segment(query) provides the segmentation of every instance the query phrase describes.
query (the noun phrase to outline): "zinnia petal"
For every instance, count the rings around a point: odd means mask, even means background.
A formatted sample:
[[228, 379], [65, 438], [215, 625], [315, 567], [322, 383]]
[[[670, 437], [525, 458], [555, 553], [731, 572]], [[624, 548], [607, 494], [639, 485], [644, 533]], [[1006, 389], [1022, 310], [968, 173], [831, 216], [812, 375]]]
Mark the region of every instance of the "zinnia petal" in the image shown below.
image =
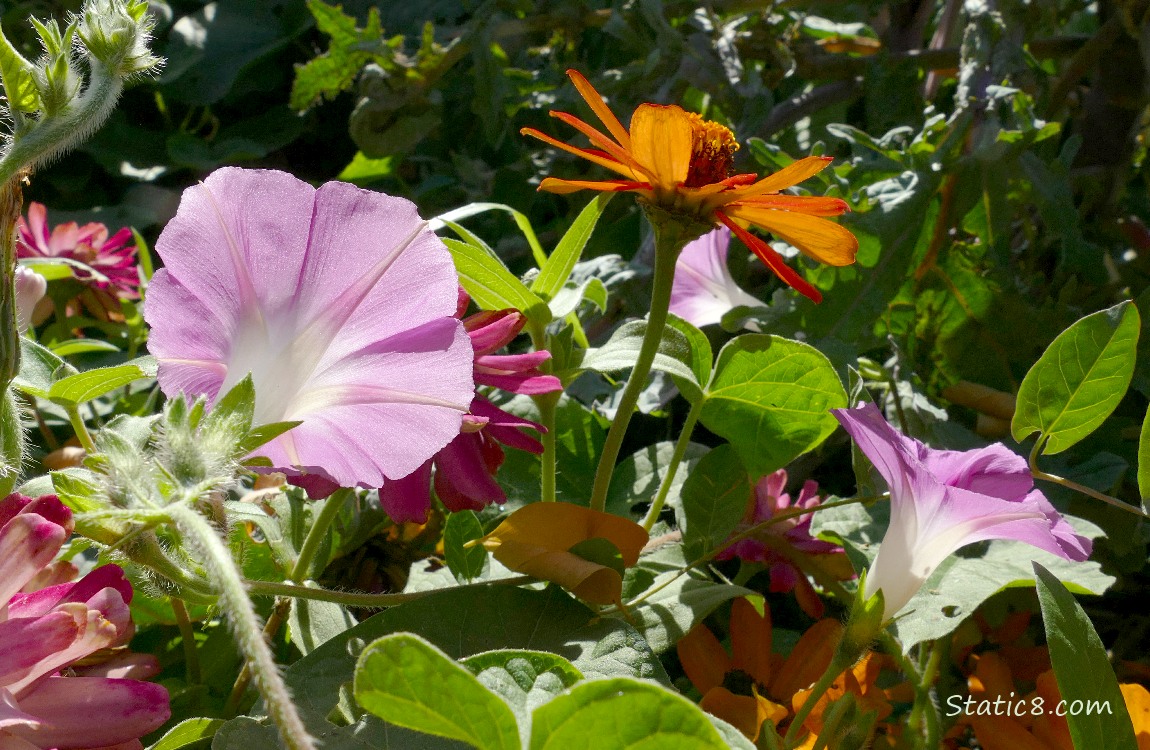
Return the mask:
[[693, 152], [694, 128], [688, 114], [678, 106], [670, 105], [641, 104], [634, 112], [631, 122], [632, 153], [637, 161], [646, 167], [649, 173], [653, 175], [655, 187], [674, 188], [686, 180]]
[[584, 76], [574, 69], [568, 69], [567, 74], [581, 96], [611, 134], [624, 149], [630, 149], [630, 134], [610, 109], [603, 98]]
[[473, 391], [470, 342], [454, 314], [458, 281], [448, 253], [407, 201], [333, 182], [316, 189], [285, 173], [224, 168], [186, 192], [176, 216], [164, 230], [156, 246], [166, 266], [154, 276], [144, 311], [153, 331], [148, 345], [160, 361], [159, 383], [170, 396], [181, 389], [213, 399], [250, 373], [256, 388], [257, 423], [302, 419], [303, 424], [260, 449], [276, 464], [323, 472], [344, 486], [375, 486], [413, 471], [457, 435]]
[[794, 186], [819, 173], [831, 163], [833, 157], [819, 156], [808, 156], [795, 162], [747, 187], [739, 189], [736, 194], [741, 198], [777, 192], [786, 188]]
[[752, 204], [732, 203], [724, 208], [725, 213], [734, 218], [751, 223], [768, 231], [815, 259], [832, 266], [844, 266], [854, 263], [858, 249], [858, 239], [846, 228], [834, 222], [802, 213], [764, 208]]

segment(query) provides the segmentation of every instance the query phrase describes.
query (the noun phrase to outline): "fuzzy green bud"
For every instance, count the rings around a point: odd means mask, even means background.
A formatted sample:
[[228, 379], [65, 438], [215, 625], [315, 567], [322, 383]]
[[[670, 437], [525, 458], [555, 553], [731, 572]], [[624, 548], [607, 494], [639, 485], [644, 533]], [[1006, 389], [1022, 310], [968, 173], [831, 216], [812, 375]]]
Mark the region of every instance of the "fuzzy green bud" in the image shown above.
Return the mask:
[[147, 3], [139, 0], [89, 0], [84, 6], [78, 21], [77, 33], [90, 54], [117, 76], [128, 77], [153, 72], [161, 63], [161, 59], [151, 54], [149, 44], [153, 23], [151, 17], [147, 15]]

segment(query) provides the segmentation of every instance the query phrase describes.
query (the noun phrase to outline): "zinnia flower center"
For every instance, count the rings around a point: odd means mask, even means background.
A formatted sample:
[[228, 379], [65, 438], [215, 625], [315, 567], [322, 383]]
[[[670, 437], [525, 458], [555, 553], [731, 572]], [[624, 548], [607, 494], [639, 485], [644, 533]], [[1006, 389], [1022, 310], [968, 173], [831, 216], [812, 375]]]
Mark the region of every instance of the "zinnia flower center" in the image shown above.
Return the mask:
[[691, 116], [695, 132], [692, 155], [687, 177], [684, 187], [700, 187], [722, 181], [732, 174], [734, 152], [740, 148], [731, 130], [715, 122], [704, 120], [695, 113], [687, 113]]
[[749, 696], [753, 695], [753, 686], [758, 686], [758, 684], [751, 675], [740, 669], [732, 669], [725, 674], [722, 686], [734, 694], [739, 695]]

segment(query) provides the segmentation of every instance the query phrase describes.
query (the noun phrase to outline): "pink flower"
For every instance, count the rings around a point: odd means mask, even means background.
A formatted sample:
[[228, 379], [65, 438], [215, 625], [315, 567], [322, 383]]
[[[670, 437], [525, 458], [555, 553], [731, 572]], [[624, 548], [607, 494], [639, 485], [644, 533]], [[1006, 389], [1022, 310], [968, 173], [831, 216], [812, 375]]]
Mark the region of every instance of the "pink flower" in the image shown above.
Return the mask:
[[407, 476], [458, 435], [473, 396], [472, 349], [463, 325], [453, 317], [458, 280], [449, 253], [408, 201], [332, 181], [317, 189], [283, 172], [222, 168], [185, 192], [178, 211], [155, 245], [166, 267], [154, 274], [144, 312], [152, 328], [149, 347], [159, 360], [159, 382], [166, 394], [189, 393], [215, 399], [250, 374], [255, 387], [255, 423], [302, 420], [298, 426], [259, 449], [277, 467], [317, 474], [342, 486], [380, 487], [384, 481]]
[[[824, 605], [796, 560], [806, 557], [810, 564], [819, 565], [838, 580], [845, 580], [854, 576], [842, 547], [812, 537], [810, 533], [811, 513], [804, 513], [767, 525], [753, 535], [732, 544], [718, 554], [715, 559], [724, 560], [735, 557], [768, 566], [771, 592], [780, 593], [794, 590], [799, 604], [807, 614], [816, 620], [823, 615]], [[744, 517], [733, 533], [739, 534], [778, 515], [788, 514], [798, 509], [816, 509], [821, 503], [816, 482], [806, 481], [794, 502], [786, 492], [787, 474], [783, 468], [771, 474], [762, 477], [756, 485], [750, 504]]]
[[58, 572], [52, 561], [72, 531], [71, 511], [53, 495], [32, 499], [15, 493], [0, 501], [0, 601], [7, 604], [0, 607], [0, 748], [7, 750], [67, 749], [71, 750], [143, 748], [138, 738], [159, 728], [170, 716], [168, 693], [162, 686], [133, 679], [155, 675], [159, 670], [155, 657], [129, 654], [91, 666], [72, 667], [73, 663], [101, 650], [125, 644], [133, 632], [128, 606], [133, 592], [121, 569], [113, 564], [99, 567], [77, 582], [65, 582], [30, 591], [45, 570]]
[[987, 540], [1017, 540], [1071, 561], [1085, 561], [1091, 553], [1092, 541], [1076, 533], [1034, 485], [1026, 460], [999, 444], [968, 451], [935, 450], [891, 428], [874, 404], [862, 404], [855, 408], [831, 410], [890, 488], [891, 520], [876, 557], [866, 576], [864, 596], [869, 598], [882, 589], [885, 603], [884, 618], [889, 619], [904, 607], [945, 558], [967, 544]]
[[16, 269], [15, 285], [16, 301], [17, 328], [21, 334], [27, 332], [32, 322], [33, 314], [37, 304], [45, 295], [47, 288], [47, 281], [39, 274], [22, 265], [18, 265]]
[[49, 232], [46, 209], [43, 204], [34, 202], [29, 205], [27, 221], [22, 216], [18, 221], [17, 257], [23, 258], [63, 259], [67, 261], [75, 279], [86, 285], [123, 299], [137, 299], [140, 282], [135, 247], [131, 244], [132, 234], [130, 228], [123, 228], [110, 237], [104, 224], [92, 222], [81, 227], [75, 222], [60, 224]]
[[[415, 472], [403, 479], [385, 483], [380, 490], [381, 504], [396, 523], [410, 521], [425, 522], [430, 506], [430, 490], [433, 463], [435, 493], [449, 510], [481, 509], [488, 504], [505, 502], [506, 496], [494, 477], [505, 457], [500, 444], [539, 454], [543, 449], [539, 441], [521, 431], [523, 427], [543, 431], [543, 426], [507, 413], [477, 394], [472, 401], [463, 432]], [[494, 353], [505, 346], [519, 334], [527, 320], [520, 312], [510, 310], [482, 311], [462, 320], [474, 348], [474, 383], [514, 393], [533, 395], [562, 390], [562, 384], [555, 376], [542, 373], [537, 367], [551, 356], [546, 350], [514, 355], [498, 355]], [[461, 288], [455, 317], [462, 317], [470, 300]]]
[[[757, 307], [764, 304], [736, 284], [727, 266], [728, 251], [731, 233], [727, 228], [718, 228], [687, 244], [677, 258], [669, 311], [697, 327], [720, 323], [724, 315], [732, 309], [742, 306]], [[752, 323], [748, 328], [759, 330]]]

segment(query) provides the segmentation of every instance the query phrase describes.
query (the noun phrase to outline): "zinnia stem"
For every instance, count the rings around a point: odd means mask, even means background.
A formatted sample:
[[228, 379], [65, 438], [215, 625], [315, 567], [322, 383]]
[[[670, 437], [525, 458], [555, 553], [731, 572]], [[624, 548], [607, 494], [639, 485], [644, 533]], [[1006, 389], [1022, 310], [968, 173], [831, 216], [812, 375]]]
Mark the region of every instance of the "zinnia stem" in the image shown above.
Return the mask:
[[683, 247], [698, 236], [698, 224], [686, 224], [656, 209], [648, 209], [647, 214], [655, 232], [655, 254], [651, 303], [646, 329], [639, 353], [624, 390], [613, 422], [606, 438], [595, 475], [590, 505], [593, 510], [603, 512], [610, 482], [628, 425], [641, 393], [646, 386], [649, 373], [662, 338], [670, 303], [676, 260]]
[[676, 444], [665, 474], [661, 482], [656, 496], [642, 524], [645, 530], [650, 532], [661, 513], [680, 464], [690, 443], [690, 438], [700, 415], [704, 398], [699, 398], [691, 407]]
[[291, 750], [316, 750], [317, 746], [300, 717], [263, 633], [262, 624], [245, 590], [242, 577], [226, 545], [214, 526], [189, 504], [175, 503], [165, 509], [189, 543], [201, 552], [202, 562], [218, 589], [222, 611], [226, 614], [241, 651], [254, 677], [257, 688], [264, 700], [285, 746]]

